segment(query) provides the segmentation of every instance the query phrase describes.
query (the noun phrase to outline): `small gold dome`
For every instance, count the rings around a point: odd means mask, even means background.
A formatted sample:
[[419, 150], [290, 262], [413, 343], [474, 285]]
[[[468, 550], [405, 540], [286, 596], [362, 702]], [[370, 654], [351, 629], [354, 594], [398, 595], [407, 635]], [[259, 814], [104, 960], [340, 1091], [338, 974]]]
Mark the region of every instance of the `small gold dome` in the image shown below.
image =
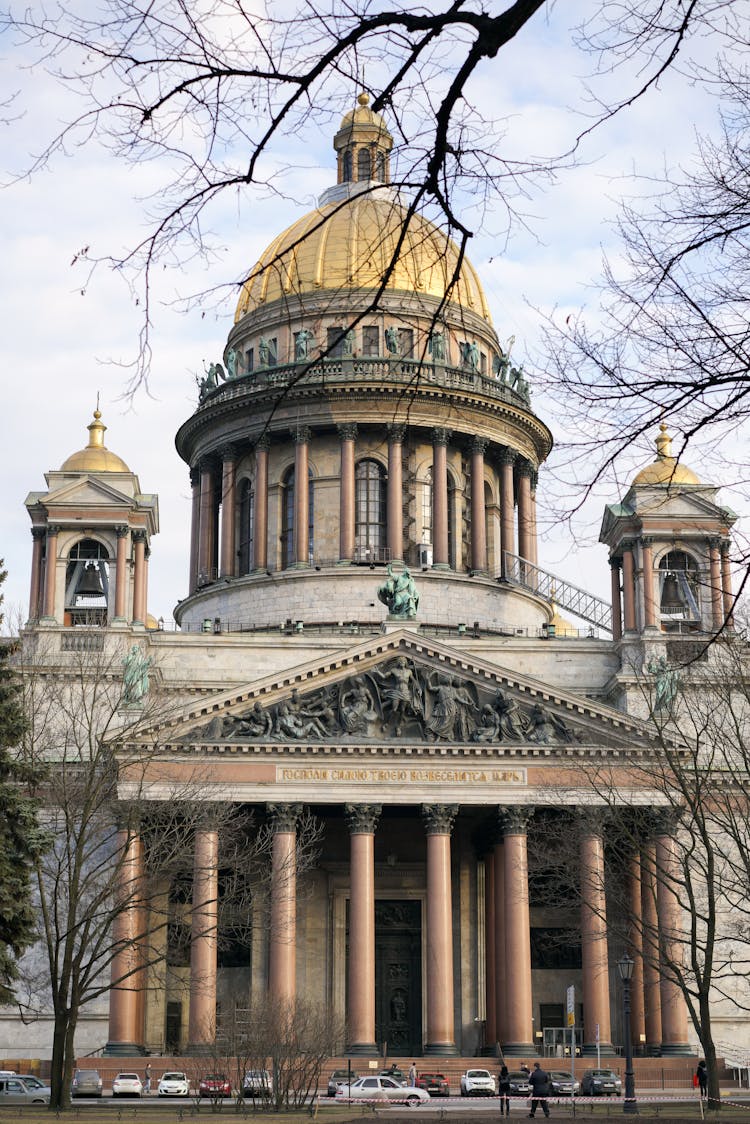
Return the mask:
[[390, 136], [387, 126], [383, 117], [369, 108], [369, 95], [363, 90], [357, 97], [357, 106], [345, 114], [341, 121], [340, 130], [347, 130], [353, 125], [366, 125], [374, 127]]
[[96, 473], [109, 472], [130, 472], [129, 468], [121, 458], [107, 449], [104, 445], [104, 433], [107, 428], [101, 421], [101, 413], [98, 409], [94, 411], [94, 419], [87, 428], [89, 432], [89, 443], [85, 448], [69, 456], [62, 465], [60, 471], [67, 472], [92, 472]]
[[700, 480], [692, 470], [677, 460], [671, 453], [671, 445], [672, 439], [668, 432], [666, 424], [662, 423], [660, 427], [660, 433], [656, 440], [657, 457], [655, 461], [640, 471], [632, 481], [632, 485], [690, 485], [700, 484]]
[[[387, 188], [353, 195], [344, 203], [331, 201], [295, 222], [268, 247], [243, 287], [235, 315], [235, 324], [247, 313], [279, 299], [331, 291], [340, 297], [348, 289], [378, 289], [396, 251], [406, 216], [406, 209]], [[411, 218], [397, 261], [386, 283], [386, 290], [423, 294], [442, 300], [460, 258], [457, 246], [429, 221], [416, 215]], [[491, 322], [486, 298], [474, 266], [464, 258], [449, 300]]]

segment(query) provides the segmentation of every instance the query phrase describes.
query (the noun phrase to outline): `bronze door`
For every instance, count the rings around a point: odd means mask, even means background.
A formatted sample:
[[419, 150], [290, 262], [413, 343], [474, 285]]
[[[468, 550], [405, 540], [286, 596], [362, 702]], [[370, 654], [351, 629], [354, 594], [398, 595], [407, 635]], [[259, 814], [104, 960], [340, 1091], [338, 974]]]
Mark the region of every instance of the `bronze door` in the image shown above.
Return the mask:
[[376, 902], [375, 915], [376, 1040], [381, 1048], [386, 1048], [390, 1057], [422, 1053], [421, 938], [421, 903], [413, 901], [381, 901]]

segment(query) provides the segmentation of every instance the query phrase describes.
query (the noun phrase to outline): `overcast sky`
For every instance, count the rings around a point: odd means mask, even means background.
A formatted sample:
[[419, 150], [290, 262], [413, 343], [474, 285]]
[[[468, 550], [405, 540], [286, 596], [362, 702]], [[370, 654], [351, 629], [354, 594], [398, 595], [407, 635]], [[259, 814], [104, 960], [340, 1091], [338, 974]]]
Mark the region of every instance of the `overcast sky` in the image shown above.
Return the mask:
[[[174, 432], [197, 405], [195, 378], [207, 361], [220, 360], [237, 297], [228, 294], [221, 307], [182, 312], [173, 306], [178, 298], [240, 275], [252, 265], [273, 235], [314, 205], [316, 195], [336, 179], [331, 134], [291, 138], [274, 152], [280, 166], [296, 166], [285, 178], [285, 197], [239, 203], [229, 198], [213, 211], [212, 222], [221, 248], [214, 261], [176, 270], [165, 267], [157, 278], [150, 391], [140, 390], [132, 401], [122, 399], [128, 373], [121, 367], [136, 355], [140, 320], [123, 279], [102, 269], [90, 281], [85, 266], [71, 264], [83, 246], [97, 253], [120, 253], [145, 232], [142, 201], [160, 181], [156, 166], [128, 167], [95, 142], [56, 158], [33, 178], [5, 186], [0, 216], [4, 253], [0, 278], [5, 384], [0, 452], [4, 485], [0, 550], [10, 574], [5, 586], [6, 616], [17, 606], [26, 618], [31, 547], [30, 523], [23, 502], [29, 491], [44, 489], [44, 474], [87, 443], [87, 428], [99, 393], [108, 446], [138, 474], [142, 490], [159, 494], [161, 532], [152, 544], [148, 611], [169, 621], [176, 599], [186, 596], [190, 515], [188, 470], [174, 451]], [[694, 130], [710, 128], [716, 109], [698, 88], [672, 73], [649, 95], [584, 142], [580, 163], [527, 202], [528, 229], [518, 228], [507, 246], [495, 237], [502, 224], [488, 216], [469, 253], [482, 278], [500, 340], [516, 335], [516, 357], [536, 354], [541, 334], [538, 312], [586, 306], [596, 316], [595, 284], [604, 248], [616, 259], [619, 250], [612, 227], [619, 197], [637, 190], [632, 173], [657, 175], [663, 166], [688, 161], [695, 147]], [[561, 3], [539, 16], [483, 75], [473, 93], [510, 117], [510, 139], [534, 152], [549, 151], [562, 135], [575, 135], [572, 110], [580, 103], [580, 78], [591, 64], [571, 48], [566, 20], [587, 5]], [[4, 125], [1, 164], [5, 182], [37, 153], [70, 108], [69, 100], [43, 68], [25, 69], [27, 57], [6, 33], [0, 59], [1, 88], [19, 93]], [[547, 509], [539, 564], [608, 597], [609, 575], [605, 548], [595, 545], [604, 502], [616, 498], [616, 487], [587, 501], [574, 540]], [[564, 420], [537, 397], [533, 406], [559, 437]], [[743, 514], [743, 498], [728, 488], [723, 500]], [[654, 454], [645, 448], [633, 451], [632, 463], [646, 464]], [[633, 465], [622, 465], [625, 482]], [[538, 491], [544, 502], [544, 472]]]

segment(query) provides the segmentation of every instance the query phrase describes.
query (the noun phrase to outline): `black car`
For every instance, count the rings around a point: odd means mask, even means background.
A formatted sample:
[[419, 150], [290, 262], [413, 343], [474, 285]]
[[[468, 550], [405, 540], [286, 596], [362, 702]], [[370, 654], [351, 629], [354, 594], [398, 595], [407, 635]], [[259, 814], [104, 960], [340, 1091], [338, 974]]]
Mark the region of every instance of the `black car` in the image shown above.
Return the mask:
[[356, 1080], [358, 1075], [356, 1071], [347, 1069], [337, 1069], [332, 1072], [328, 1080], [327, 1093], [328, 1097], [334, 1097], [339, 1086], [343, 1084], [347, 1084]]
[[514, 1096], [529, 1097], [531, 1093], [531, 1087], [529, 1081], [529, 1074], [524, 1071], [511, 1071], [508, 1076], [509, 1087], [509, 1095]]
[[581, 1084], [581, 1095], [586, 1096], [595, 1096], [599, 1095], [608, 1096], [620, 1095], [622, 1091], [622, 1084], [620, 1079], [612, 1069], [591, 1069], [584, 1072]]

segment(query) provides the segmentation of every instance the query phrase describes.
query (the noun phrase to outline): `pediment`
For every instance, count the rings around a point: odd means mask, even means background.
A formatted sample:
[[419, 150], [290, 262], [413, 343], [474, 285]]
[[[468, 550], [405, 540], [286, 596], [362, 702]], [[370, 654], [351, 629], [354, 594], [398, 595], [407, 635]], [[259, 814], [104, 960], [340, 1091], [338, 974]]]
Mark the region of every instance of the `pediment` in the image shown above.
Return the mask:
[[129, 509], [134, 506], [132, 497], [115, 488], [98, 477], [83, 477], [67, 482], [60, 487], [49, 491], [46, 495], [39, 497], [47, 508], [94, 506], [125, 507]]
[[326, 662], [300, 665], [283, 676], [257, 681], [239, 691], [205, 700], [159, 731], [159, 742], [172, 748], [253, 743], [257, 745], [381, 745], [386, 744], [487, 747], [556, 746], [634, 747], [649, 744], [648, 729], [643, 723], [582, 696], [559, 691], [538, 680], [504, 669], [406, 629], [360, 643]]

